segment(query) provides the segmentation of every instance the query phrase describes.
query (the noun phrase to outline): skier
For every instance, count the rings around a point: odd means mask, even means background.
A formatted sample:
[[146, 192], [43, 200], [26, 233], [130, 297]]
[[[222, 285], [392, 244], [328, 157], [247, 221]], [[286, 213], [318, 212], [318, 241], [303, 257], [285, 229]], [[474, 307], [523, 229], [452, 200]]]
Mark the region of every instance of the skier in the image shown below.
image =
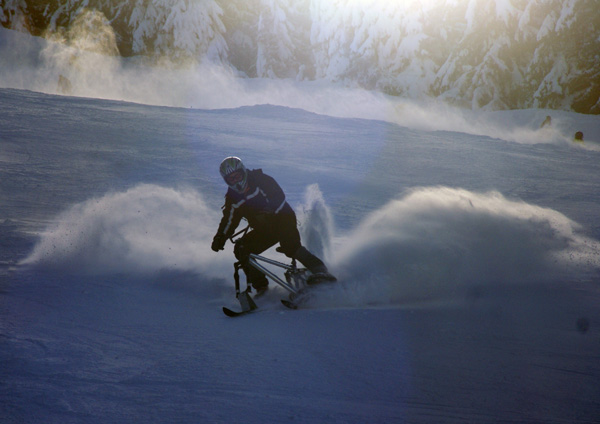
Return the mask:
[[225, 197], [225, 204], [223, 208], [223, 216], [211, 246], [212, 250], [216, 252], [223, 250], [226, 240], [233, 235], [242, 218], [246, 218], [252, 230], [245, 234], [236, 244], [234, 248], [235, 257], [241, 262], [249, 284], [257, 291], [257, 295], [263, 294], [268, 288], [268, 280], [264, 274], [249, 265], [248, 261], [250, 253], [259, 254], [279, 242], [281, 247], [277, 249], [287, 256], [299, 260], [312, 274], [312, 281], [336, 281], [323, 262], [301, 245], [300, 235], [297, 228], [295, 212], [287, 202], [283, 190], [273, 178], [263, 173], [261, 169], [247, 170], [239, 158], [231, 156], [224, 159], [220, 166], [220, 173], [229, 187]]

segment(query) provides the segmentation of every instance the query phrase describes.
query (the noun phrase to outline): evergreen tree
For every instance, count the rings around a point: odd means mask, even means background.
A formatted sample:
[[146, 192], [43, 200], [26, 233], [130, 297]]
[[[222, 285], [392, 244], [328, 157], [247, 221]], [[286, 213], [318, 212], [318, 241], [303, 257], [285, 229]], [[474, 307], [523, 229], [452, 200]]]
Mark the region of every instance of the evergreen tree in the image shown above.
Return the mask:
[[598, 112], [600, 92], [600, 70], [598, 66], [600, 62], [600, 40], [597, 36], [600, 25], [600, 16], [596, 6], [586, 0], [568, 0], [564, 2], [556, 0], [548, 4], [539, 3], [537, 16], [544, 16], [536, 36], [536, 47], [527, 68], [527, 78], [530, 88], [533, 93], [531, 103], [526, 107], [566, 108], [573, 103], [580, 107], [584, 105], [586, 111], [594, 110]]
[[358, 12], [356, 8], [351, 7], [346, 0], [332, 0], [324, 2], [312, 0], [310, 10], [312, 23], [311, 34], [311, 44], [313, 48], [316, 78], [322, 78], [334, 81], [343, 80], [348, 71], [351, 59], [350, 46], [353, 38], [354, 26], [352, 22], [352, 14]]
[[430, 95], [475, 108], [491, 109], [541, 107], [600, 113], [600, 12], [595, 1], [585, 0], [440, 0], [436, 3], [419, 1], [343, 0], [48, 0], [0, 0], [0, 21], [4, 27], [65, 40], [72, 47], [91, 49], [113, 55], [115, 43], [121, 56], [167, 57], [174, 61], [207, 60], [233, 65], [245, 77], [323, 79], [380, 90], [389, 94], [416, 97]]
[[0, 23], [5, 27], [23, 32], [31, 32], [32, 22], [27, 3], [25, 0], [0, 0]]
[[439, 66], [435, 62], [435, 49], [428, 49], [436, 45], [429, 43], [433, 35], [441, 26], [428, 26], [429, 15], [435, 7], [432, 3], [425, 6], [419, 2], [391, 2], [385, 4], [384, 10], [379, 14], [377, 25], [383, 29], [376, 39], [376, 67], [381, 70], [376, 83], [376, 88], [388, 93], [412, 97], [419, 97], [428, 92], [431, 83]]
[[226, 58], [227, 48], [222, 34], [226, 30], [220, 18], [222, 10], [214, 0], [204, 0], [200, 2], [189, 0], [137, 0], [132, 11], [129, 22], [133, 32], [132, 45], [132, 51], [137, 54], [143, 54], [151, 56], [167, 56], [174, 60], [183, 60], [190, 59], [201, 60], [205, 58], [209, 60], [219, 62]]
[[224, 11], [223, 18], [223, 22], [225, 27], [225, 31], [223, 35], [228, 48], [228, 60], [231, 65], [246, 76], [253, 77], [257, 77], [256, 68], [257, 46], [257, 25], [258, 21], [260, 0], [227, 0], [221, 3]]
[[145, 54], [150, 55], [154, 53], [154, 48], [155, 44], [160, 44], [159, 39], [159, 35], [160, 29], [166, 19], [167, 10], [159, 5], [161, 4], [152, 0], [136, 0], [129, 19], [129, 26], [132, 33], [132, 52], [135, 54]]
[[294, 0], [261, 0], [257, 29], [257, 45], [256, 68], [257, 76], [269, 78], [283, 78], [296, 77], [301, 72], [299, 59], [296, 55], [297, 47], [301, 47], [303, 43], [300, 36], [302, 32], [298, 27], [299, 23], [297, 19], [299, 9], [305, 2]]
[[438, 72], [432, 91], [436, 94], [445, 98], [469, 103], [474, 108], [503, 109], [511, 103], [513, 83], [520, 78], [519, 66], [511, 52], [512, 40], [518, 25], [519, 11], [510, 1], [470, 0], [460, 5], [460, 12], [463, 17], [464, 29], [455, 41], [456, 45]]

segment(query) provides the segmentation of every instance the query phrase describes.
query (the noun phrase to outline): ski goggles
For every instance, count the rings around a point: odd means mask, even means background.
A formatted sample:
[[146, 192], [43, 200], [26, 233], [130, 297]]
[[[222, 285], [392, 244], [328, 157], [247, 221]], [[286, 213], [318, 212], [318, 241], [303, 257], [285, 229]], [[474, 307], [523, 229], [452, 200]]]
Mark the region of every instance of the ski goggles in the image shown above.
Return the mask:
[[245, 176], [243, 171], [241, 170], [237, 170], [229, 174], [224, 178], [227, 184], [231, 186], [235, 186], [234, 185], [243, 181]]

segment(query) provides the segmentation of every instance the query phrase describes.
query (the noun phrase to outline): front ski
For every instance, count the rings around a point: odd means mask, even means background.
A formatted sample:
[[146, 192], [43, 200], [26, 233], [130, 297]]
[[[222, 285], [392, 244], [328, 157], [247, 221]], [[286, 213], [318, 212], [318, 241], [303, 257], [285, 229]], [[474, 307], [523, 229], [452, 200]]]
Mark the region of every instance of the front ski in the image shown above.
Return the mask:
[[310, 292], [309, 288], [305, 288], [295, 294], [291, 294], [289, 299], [281, 299], [281, 303], [286, 307], [293, 310], [297, 310], [301, 306], [307, 303], [307, 302], [314, 294]]
[[289, 299], [281, 299], [281, 303], [286, 307], [293, 310], [296, 310], [310, 302], [317, 294], [315, 291], [322, 287], [324, 287], [338, 281], [333, 275], [326, 273], [312, 274], [307, 281], [308, 285], [297, 293], [290, 295]]
[[281, 299], [281, 303], [286, 307], [293, 310], [297, 310], [298, 308], [298, 304], [297, 304], [292, 301], [285, 299]]
[[309, 287], [313, 287], [321, 284], [328, 283], [332, 283], [337, 282], [337, 278], [331, 274], [327, 272], [321, 272], [323, 273], [318, 273], [310, 275], [307, 279], [307, 284]]
[[235, 311], [230, 309], [226, 307], [221, 308], [225, 314], [229, 317], [237, 317], [249, 314], [250, 313], [257, 311], [257, 309], [253, 309], [244, 311]]
[[223, 311], [227, 316], [231, 317], [235, 317], [248, 314], [247, 313], [255, 311], [258, 307], [250, 295], [248, 290], [237, 294], [236, 296], [240, 303], [243, 311], [234, 311], [226, 307], [223, 307]]

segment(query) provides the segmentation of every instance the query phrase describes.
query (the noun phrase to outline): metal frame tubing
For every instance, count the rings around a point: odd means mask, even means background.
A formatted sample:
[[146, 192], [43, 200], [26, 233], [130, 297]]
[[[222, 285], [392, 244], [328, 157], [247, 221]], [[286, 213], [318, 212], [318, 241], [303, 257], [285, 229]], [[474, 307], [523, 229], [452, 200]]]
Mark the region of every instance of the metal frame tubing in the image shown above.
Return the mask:
[[293, 270], [292, 266], [273, 260], [254, 254], [250, 254], [249, 260], [249, 264], [269, 277], [276, 283], [292, 293], [297, 294], [298, 290], [271, 271], [258, 262], [259, 260], [288, 270]]

